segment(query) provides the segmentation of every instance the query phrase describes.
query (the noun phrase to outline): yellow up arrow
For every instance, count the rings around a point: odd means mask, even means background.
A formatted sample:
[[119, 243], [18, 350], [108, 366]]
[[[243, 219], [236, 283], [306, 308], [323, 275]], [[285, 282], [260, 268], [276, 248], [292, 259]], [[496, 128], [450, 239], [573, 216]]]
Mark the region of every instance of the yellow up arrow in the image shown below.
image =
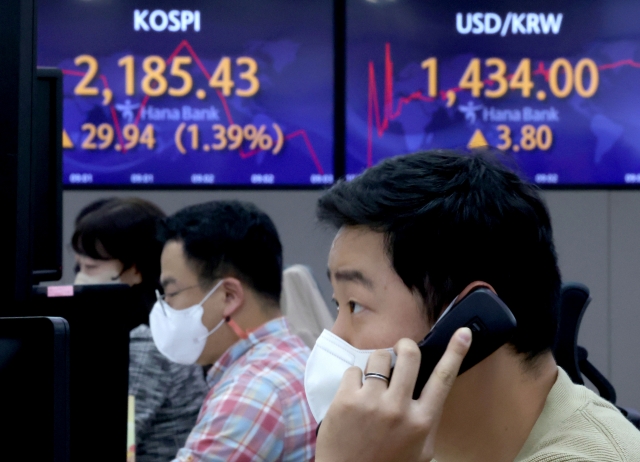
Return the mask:
[[488, 146], [488, 143], [481, 130], [480, 129], [476, 129], [471, 138], [467, 146], [468, 149], [471, 149]]
[[73, 149], [74, 145], [67, 133], [66, 130], [63, 129], [62, 137], [62, 141], [63, 149]]

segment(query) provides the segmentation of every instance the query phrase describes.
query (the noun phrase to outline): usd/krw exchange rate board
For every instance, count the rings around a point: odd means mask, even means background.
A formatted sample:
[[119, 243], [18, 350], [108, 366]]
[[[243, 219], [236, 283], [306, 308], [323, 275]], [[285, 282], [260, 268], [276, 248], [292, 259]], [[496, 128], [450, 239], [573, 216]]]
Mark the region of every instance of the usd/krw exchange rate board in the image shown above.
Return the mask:
[[540, 184], [594, 186], [640, 184], [640, 3], [619, 0], [510, 2], [468, 1], [437, 2], [416, 0], [392, 1], [347, 0], [347, 128], [346, 171], [351, 177], [388, 157], [425, 149], [474, 147], [488, 144], [502, 150], [514, 159], [525, 176]]

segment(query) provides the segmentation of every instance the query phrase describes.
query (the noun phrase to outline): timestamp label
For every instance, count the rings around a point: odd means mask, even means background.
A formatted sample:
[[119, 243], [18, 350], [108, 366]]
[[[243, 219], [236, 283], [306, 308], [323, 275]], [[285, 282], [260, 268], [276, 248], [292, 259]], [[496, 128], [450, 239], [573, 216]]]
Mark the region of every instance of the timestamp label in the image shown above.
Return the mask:
[[534, 176], [534, 181], [539, 184], [557, 184], [559, 181], [559, 175], [556, 173], [539, 173]]
[[640, 183], [640, 173], [626, 173], [624, 176], [624, 182], [627, 184], [636, 184]]
[[150, 173], [133, 173], [130, 177], [130, 182], [133, 184], [150, 184], [154, 183], [154, 175]]
[[214, 184], [215, 182], [215, 176], [214, 174], [206, 173], [193, 173], [190, 178], [191, 184]]
[[331, 174], [312, 174], [310, 177], [310, 183], [315, 185], [318, 184], [332, 184], [334, 180], [334, 176]]
[[69, 176], [69, 183], [74, 184], [89, 184], [93, 183], [93, 175], [90, 173], [71, 173]]
[[250, 178], [251, 183], [254, 184], [274, 184], [275, 182], [275, 175], [271, 174], [252, 174]]

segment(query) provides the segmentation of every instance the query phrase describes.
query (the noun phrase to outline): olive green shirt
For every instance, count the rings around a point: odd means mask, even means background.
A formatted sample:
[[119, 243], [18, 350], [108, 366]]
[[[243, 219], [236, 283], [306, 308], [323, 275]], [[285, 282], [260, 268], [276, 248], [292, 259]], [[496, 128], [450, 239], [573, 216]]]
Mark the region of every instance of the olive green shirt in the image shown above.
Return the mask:
[[573, 384], [571, 380], [564, 370], [558, 367], [558, 377], [548, 396], [542, 412], [523, 447], [514, 462], [640, 462], [640, 433], [614, 406], [583, 386]]

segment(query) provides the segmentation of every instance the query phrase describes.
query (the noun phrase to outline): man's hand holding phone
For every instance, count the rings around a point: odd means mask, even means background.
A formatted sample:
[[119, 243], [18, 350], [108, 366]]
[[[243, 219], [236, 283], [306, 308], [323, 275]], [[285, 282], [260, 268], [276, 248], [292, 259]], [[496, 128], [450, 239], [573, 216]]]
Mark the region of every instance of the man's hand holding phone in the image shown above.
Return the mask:
[[471, 330], [465, 327], [456, 331], [418, 399], [413, 401], [412, 396], [420, 368], [421, 354], [416, 343], [408, 339], [401, 339], [394, 347], [397, 359], [391, 381], [385, 380], [390, 376], [391, 355], [384, 350], [377, 351], [370, 356], [363, 384], [362, 371], [354, 366], [345, 372], [339, 389], [319, 430], [316, 448], [316, 462], [348, 462], [427, 461], [432, 460], [434, 449], [434, 440], [444, 404], [456, 378], [461, 364], [471, 345]]

